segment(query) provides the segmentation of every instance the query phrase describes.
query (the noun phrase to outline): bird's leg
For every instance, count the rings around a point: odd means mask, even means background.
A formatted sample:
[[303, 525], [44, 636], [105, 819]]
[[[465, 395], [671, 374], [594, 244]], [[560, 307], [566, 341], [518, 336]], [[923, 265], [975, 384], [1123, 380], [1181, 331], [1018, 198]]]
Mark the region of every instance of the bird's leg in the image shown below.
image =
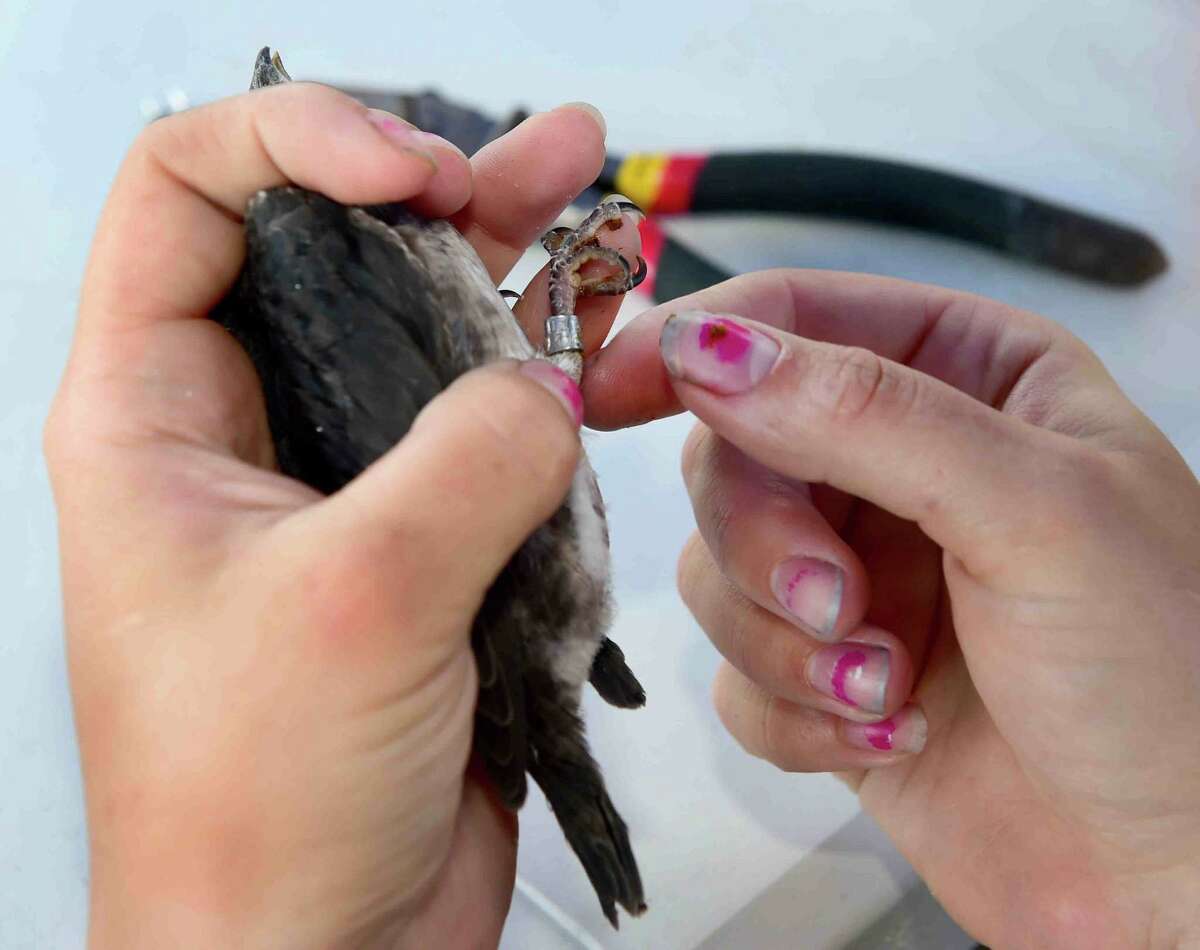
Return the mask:
[[606, 637], [602, 642], [593, 660], [589, 676], [590, 682], [603, 699], [615, 707], [632, 709], [644, 706], [646, 698], [645, 691], [627, 664], [623, 652], [614, 641]]

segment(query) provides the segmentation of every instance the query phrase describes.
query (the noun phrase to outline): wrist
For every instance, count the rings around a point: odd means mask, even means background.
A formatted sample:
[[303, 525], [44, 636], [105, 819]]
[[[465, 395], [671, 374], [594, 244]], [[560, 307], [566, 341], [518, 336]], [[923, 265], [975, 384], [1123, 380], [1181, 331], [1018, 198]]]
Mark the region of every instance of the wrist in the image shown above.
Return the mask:
[[[167, 855], [123, 852], [116, 861], [92, 861], [89, 909], [89, 950], [173, 947], [182, 950], [223, 946], [309, 948], [400, 946], [410, 917], [396, 909], [376, 920], [364, 920], [360, 909], [325, 900], [330, 882], [314, 869], [281, 868], [259, 860], [238, 841], [221, 853], [216, 849], [195, 849], [189, 841]], [[359, 888], [342, 887], [353, 895]]]
[[178, 865], [186, 862], [181, 854], [167, 862], [140, 862], [126, 860], [100, 870], [93, 863], [89, 912], [89, 950], [168, 946], [182, 948], [243, 945], [258, 945], [249, 938], [256, 932], [249, 909], [232, 901], [219, 879], [200, 873], [196, 865], [180, 874]]
[[236, 844], [222, 856], [192, 840], [180, 840], [177, 848], [148, 853], [141, 848], [125, 849], [109, 860], [93, 860], [90, 886], [89, 949], [161, 947], [193, 948], [227, 946], [304, 948], [331, 945], [328, 934], [314, 929], [322, 920], [301, 902], [288, 907], [282, 891], [288, 887], [285, 879], [264, 869], [258, 874], [253, 856]]

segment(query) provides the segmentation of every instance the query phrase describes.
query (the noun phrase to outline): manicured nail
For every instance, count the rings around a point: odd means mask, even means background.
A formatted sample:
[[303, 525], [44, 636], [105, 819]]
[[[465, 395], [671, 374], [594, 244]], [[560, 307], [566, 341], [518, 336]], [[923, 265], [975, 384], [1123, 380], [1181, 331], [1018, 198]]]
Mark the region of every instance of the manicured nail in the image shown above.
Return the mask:
[[905, 753], [916, 753], [921, 751], [927, 739], [927, 721], [922, 711], [914, 705], [907, 705], [892, 716], [879, 722], [867, 724], [843, 721], [840, 726], [844, 741], [852, 747], [871, 751]]
[[589, 103], [581, 101], [576, 101], [563, 104], [560, 108], [572, 108], [586, 113], [592, 117], [601, 130], [602, 136], [606, 137], [607, 133], [607, 126], [605, 118], [598, 108]]
[[521, 364], [520, 372], [541, 385], [555, 396], [567, 411], [576, 427], [580, 427], [583, 421], [584, 407], [582, 395], [578, 386], [568, 375], [546, 360], [534, 359]]
[[821, 648], [813, 653], [806, 664], [806, 674], [812, 686], [821, 693], [834, 698], [851, 707], [868, 713], [881, 714], [885, 708], [890, 669], [890, 654], [885, 648], [860, 643], [844, 643], [836, 646]]
[[834, 564], [814, 558], [791, 558], [778, 564], [771, 575], [771, 588], [777, 600], [786, 611], [811, 630], [818, 639], [831, 641], [839, 617], [844, 591], [844, 572]]
[[723, 395], [740, 393], [751, 389], [765, 377], [774, 365], [780, 353], [780, 344], [773, 339], [730, 318], [697, 311], [673, 313], [663, 326], [660, 341], [662, 357], [669, 372], [679, 378]]
[[440, 137], [420, 130], [396, 116], [383, 110], [368, 109], [365, 114], [368, 121], [393, 144], [403, 151], [412, 153], [428, 161], [436, 171], [437, 161], [430, 149], [430, 145], [444, 144], [451, 145]]

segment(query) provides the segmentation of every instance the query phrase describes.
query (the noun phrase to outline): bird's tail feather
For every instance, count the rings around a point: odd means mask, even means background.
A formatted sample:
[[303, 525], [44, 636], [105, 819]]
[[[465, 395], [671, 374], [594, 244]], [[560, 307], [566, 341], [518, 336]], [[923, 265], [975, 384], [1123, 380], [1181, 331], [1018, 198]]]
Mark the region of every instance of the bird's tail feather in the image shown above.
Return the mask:
[[603, 912], [614, 928], [618, 928], [617, 903], [632, 915], [640, 915], [647, 907], [636, 861], [629, 840], [626, 825], [611, 802], [598, 769], [591, 757], [585, 752], [568, 758], [553, 758], [536, 753], [529, 771], [544, 793], [570, 845], [581, 862], [595, 890]]

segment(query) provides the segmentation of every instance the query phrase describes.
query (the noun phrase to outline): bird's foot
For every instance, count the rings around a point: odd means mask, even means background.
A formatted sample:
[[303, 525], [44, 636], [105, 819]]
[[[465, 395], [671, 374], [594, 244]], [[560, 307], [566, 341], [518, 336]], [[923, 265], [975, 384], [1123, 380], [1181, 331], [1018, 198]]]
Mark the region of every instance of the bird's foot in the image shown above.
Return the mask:
[[[572, 314], [577, 297], [621, 295], [637, 287], [647, 275], [646, 261], [638, 256], [635, 269], [622, 254], [599, 243], [602, 231], [620, 229], [625, 213], [643, 214], [636, 204], [623, 199], [603, 201], [577, 228], [554, 228], [542, 237], [543, 247], [551, 254], [550, 283], [551, 311], [556, 314]], [[599, 269], [591, 268], [586, 274], [584, 268], [589, 264], [607, 265]]]
[[569, 251], [584, 245], [594, 243], [603, 229], [616, 230], [622, 226], [622, 216], [626, 213], [635, 214], [640, 218], [645, 216], [638, 206], [620, 196], [613, 196], [603, 200], [576, 228], [560, 227], [552, 229], [542, 237], [542, 244], [548, 253], [555, 254], [564, 249]]
[[643, 706], [646, 700], [645, 691], [627, 664], [622, 650], [610, 639], [606, 637], [602, 642], [594, 658], [589, 677], [591, 683], [604, 700], [612, 705], [621, 708], [634, 709]]

